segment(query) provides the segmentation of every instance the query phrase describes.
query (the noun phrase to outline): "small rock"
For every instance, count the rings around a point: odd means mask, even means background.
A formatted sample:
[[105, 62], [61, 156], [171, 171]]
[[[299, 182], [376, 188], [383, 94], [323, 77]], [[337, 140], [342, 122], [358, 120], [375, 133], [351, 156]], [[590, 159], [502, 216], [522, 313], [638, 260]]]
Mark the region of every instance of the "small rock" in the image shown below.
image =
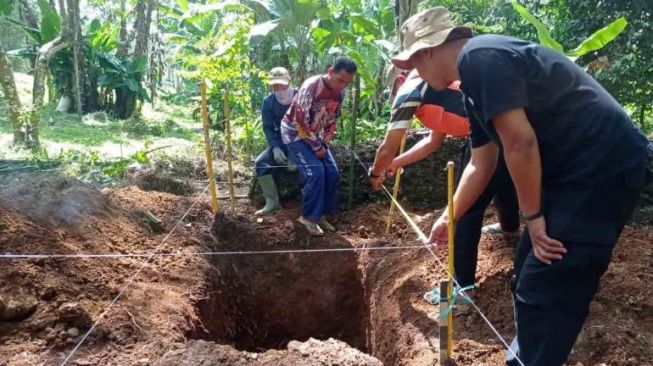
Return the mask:
[[95, 365], [95, 363], [88, 360], [77, 360], [76, 362], [75, 360], [75, 365], [78, 366], [90, 366]]
[[0, 321], [13, 321], [22, 320], [33, 314], [37, 307], [38, 301], [34, 296], [21, 289], [19, 289], [10, 293], [0, 293]]
[[68, 329], [67, 333], [70, 337], [75, 338], [79, 336], [80, 332], [78, 328], [74, 327], [69, 329]]
[[83, 309], [79, 303], [72, 302], [68, 302], [61, 305], [58, 309], [57, 314], [62, 321], [75, 327], [85, 328], [90, 326], [92, 322], [90, 315]]
[[152, 361], [148, 358], [143, 358], [139, 360], [139, 364], [144, 365], [149, 365], [151, 362]]
[[56, 289], [53, 287], [47, 287], [41, 292], [40, 297], [42, 300], [49, 301], [53, 299], [56, 295]]
[[185, 243], [187, 245], [201, 245], [201, 241], [197, 238], [195, 237], [191, 237], [187, 239]]
[[466, 324], [465, 322], [467, 328], [473, 328], [474, 324], [474, 319], [470, 316], [471, 317], [467, 317]]
[[263, 218], [257, 218], [256, 222], [257, 220], [257, 224], [258, 222], [259, 224], [263, 223]]

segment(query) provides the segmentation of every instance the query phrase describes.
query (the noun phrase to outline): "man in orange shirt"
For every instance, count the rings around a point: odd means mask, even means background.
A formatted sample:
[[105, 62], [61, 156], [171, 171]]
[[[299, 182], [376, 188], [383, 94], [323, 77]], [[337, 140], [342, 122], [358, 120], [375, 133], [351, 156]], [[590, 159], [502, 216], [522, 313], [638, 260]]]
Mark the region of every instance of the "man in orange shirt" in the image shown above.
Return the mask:
[[[392, 175], [397, 169], [421, 160], [438, 150], [447, 135], [457, 138], [469, 138], [469, 125], [464, 107], [462, 95], [456, 81], [447, 88], [439, 92], [432, 88], [414, 70], [406, 76], [401, 74], [397, 75], [393, 93], [396, 91], [389, 128], [384, 141], [379, 148], [370, 175], [371, 183], [375, 189], [379, 189], [384, 179], [384, 175]], [[484, 212], [494, 197], [498, 209], [501, 229], [507, 235], [516, 236], [519, 231], [519, 217], [516, 193], [504, 165], [501, 165], [488, 188], [476, 202], [468, 214], [457, 223], [455, 243], [455, 275], [461, 286], [465, 287], [474, 285], [479, 242], [481, 234]], [[412, 123], [413, 116], [417, 117], [422, 124], [431, 130], [430, 134], [406, 152], [396, 157], [401, 140]], [[467, 144], [458, 168], [459, 174], [470, 155], [469, 144]], [[424, 296], [430, 302], [437, 302], [439, 298], [438, 287]]]

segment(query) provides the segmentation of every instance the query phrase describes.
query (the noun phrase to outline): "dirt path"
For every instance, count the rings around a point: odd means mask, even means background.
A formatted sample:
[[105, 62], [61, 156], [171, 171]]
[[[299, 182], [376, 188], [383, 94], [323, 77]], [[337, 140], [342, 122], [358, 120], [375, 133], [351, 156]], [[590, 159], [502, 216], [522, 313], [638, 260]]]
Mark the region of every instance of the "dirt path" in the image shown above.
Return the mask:
[[[425, 250], [406, 250], [260, 256], [225, 257], [157, 257], [142, 273], [82, 346], [72, 364], [81, 365], [209, 365], [317, 365], [321, 364], [378, 365], [378, 361], [364, 354], [371, 354], [386, 365], [427, 365], [437, 361], [438, 310], [421, 299], [422, 294], [445, 275]], [[167, 232], [181, 216], [194, 199], [140, 190], [134, 187], [101, 191], [66, 180], [43, 180], [23, 176], [23, 184], [5, 185], [0, 194], [0, 253], [148, 253], [160, 243], [166, 233], [154, 233], [144, 217], [145, 210], [161, 218]], [[137, 259], [3, 261], [0, 266], [0, 314], [14, 316], [12, 321], [0, 321], [0, 365], [57, 365], [145, 260]], [[414, 236], [406, 225], [398, 221], [389, 237], [382, 235], [387, 205], [368, 204], [332, 218], [339, 230], [323, 239], [310, 239], [292, 221], [298, 214], [297, 203], [286, 203], [286, 210], [258, 223], [253, 216], [254, 208], [240, 203], [237, 216], [222, 216], [213, 227], [208, 201], [204, 197], [162, 249], [166, 252], [179, 252], [308, 248], [358, 248], [373, 246], [415, 245]], [[592, 308], [590, 318], [571, 357], [570, 365], [652, 365], [653, 307], [648, 295], [650, 291], [653, 235], [650, 230], [628, 228], [624, 234]], [[513, 245], [496, 236], [483, 236], [478, 270], [479, 306], [507, 340], [514, 335], [508, 280], [512, 272]], [[462, 307], [455, 312], [455, 359], [458, 365], [501, 365], [505, 350], [474, 310]], [[430, 225], [432, 215], [415, 216], [423, 227]], [[310, 337], [341, 340], [305, 342]]]

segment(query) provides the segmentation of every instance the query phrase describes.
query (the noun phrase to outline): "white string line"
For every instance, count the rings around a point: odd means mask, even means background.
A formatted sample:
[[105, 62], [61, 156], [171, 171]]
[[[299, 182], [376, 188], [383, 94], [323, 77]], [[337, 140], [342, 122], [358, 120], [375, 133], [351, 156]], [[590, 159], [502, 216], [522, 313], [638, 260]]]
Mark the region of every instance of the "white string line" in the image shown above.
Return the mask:
[[[434, 252], [428, 243], [428, 239], [419, 227], [398, 202], [384, 185], [381, 185], [384, 191], [399, 210], [404, 218], [416, 233], [420, 241], [427, 250], [431, 253], [438, 263], [445, 271], [450, 280], [452, 280], [455, 285], [459, 290], [459, 291], [465, 298], [476, 310], [512, 355], [518, 361], [521, 366], [526, 366], [508, 344], [498, 331], [471, 298], [467, 295], [465, 291], [440, 259]], [[352, 153], [364, 168], [364, 169], [368, 169], [358, 156], [354, 150]]]
[[[310, 167], [334, 166], [342, 167], [346, 167], [354, 165], [358, 165], [359, 164], [342, 163], [338, 163], [332, 164], [328, 162], [324, 162], [323, 164], [295, 164], [298, 166], [300, 165]], [[288, 165], [264, 165], [260, 167], [261, 169], [274, 168], [288, 168]], [[256, 169], [258, 167], [254, 166], [251, 166], [250, 169], [252, 168]]]
[[215, 252], [159, 253], [153, 254], [151, 253], [103, 254], [13, 254], [9, 253], [0, 255], [0, 259], [32, 259], [36, 260], [41, 259], [107, 259], [124, 258], [155, 257], [180, 257], [203, 256], [217, 256], [262, 255], [292, 254], [305, 253], [351, 252], [372, 251], [376, 250], [385, 251], [415, 249], [424, 249], [423, 245], [416, 245], [412, 246], [398, 246], [376, 247], [362, 247], [311, 249], [266, 250], [260, 251], [231, 251]]
[[172, 234], [182, 222], [188, 214], [205, 194], [209, 187], [208, 184], [197, 197], [193, 203], [183, 215], [162, 241], [155, 249], [155, 250], [148, 255], [147, 259], [139, 269], [132, 275], [107, 307], [81, 339], [75, 346], [61, 364], [63, 366], [67, 364], [75, 353], [102, 320], [108, 313], [113, 306], [120, 298], [134, 280], [151, 260], [153, 259], [155, 255], [164, 245]]

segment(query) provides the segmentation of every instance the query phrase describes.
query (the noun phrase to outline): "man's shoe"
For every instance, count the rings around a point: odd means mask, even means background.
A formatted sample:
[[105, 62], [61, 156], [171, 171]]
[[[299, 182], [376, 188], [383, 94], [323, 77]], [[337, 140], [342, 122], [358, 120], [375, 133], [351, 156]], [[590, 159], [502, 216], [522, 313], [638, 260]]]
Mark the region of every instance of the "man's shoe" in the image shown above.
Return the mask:
[[259, 184], [262, 190], [262, 194], [265, 199], [265, 205], [261, 210], [256, 211], [255, 215], [259, 216], [266, 215], [273, 212], [281, 209], [279, 202], [278, 194], [276, 185], [272, 174], [269, 174], [258, 177]]
[[317, 223], [307, 219], [302, 216], [297, 220], [297, 221], [304, 226], [311, 236], [319, 237], [324, 236], [324, 232], [322, 229]]
[[317, 224], [323, 229], [327, 231], [335, 232], [336, 230], [336, 228], [331, 224], [327, 221], [325, 216], [323, 216], [318, 220]]
[[483, 234], [500, 234], [512, 239], [518, 237], [521, 233], [519, 229], [515, 231], [510, 231], [510, 232], [502, 230], [500, 223], [496, 223], [492, 224], [489, 224], [485, 226], [483, 226], [482, 231]]

